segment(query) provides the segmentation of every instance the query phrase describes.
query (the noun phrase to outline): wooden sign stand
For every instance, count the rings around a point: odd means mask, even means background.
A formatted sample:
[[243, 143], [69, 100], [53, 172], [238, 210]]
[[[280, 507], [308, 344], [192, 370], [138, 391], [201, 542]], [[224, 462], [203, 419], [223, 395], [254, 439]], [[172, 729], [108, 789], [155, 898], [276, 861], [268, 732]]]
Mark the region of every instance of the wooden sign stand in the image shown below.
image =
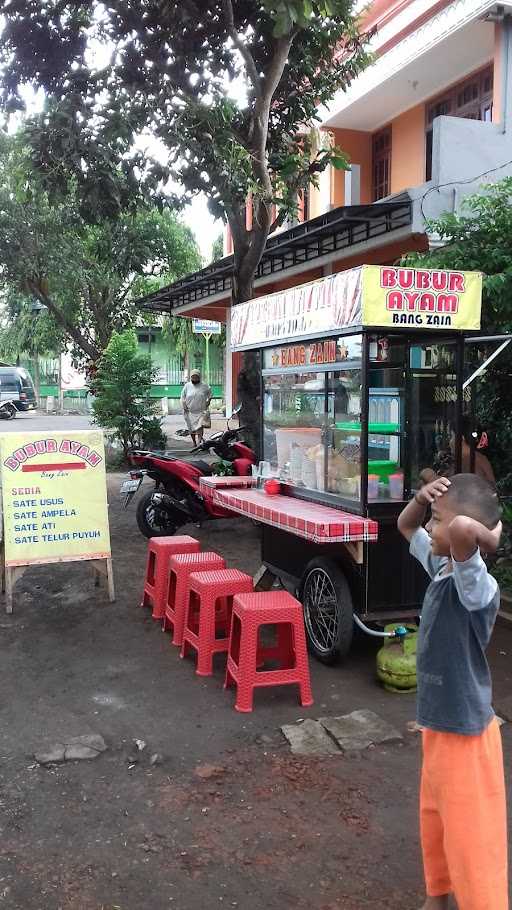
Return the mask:
[[[34, 563], [18, 566], [6, 566], [5, 558], [4, 539], [0, 546], [0, 557], [2, 580], [2, 592], [5, 596], [6, 614], [13, 614], [14, 589], [16, 582], [23, 576], [27, 569], [31, 568], [35, 565], [51, 565], [56, 563], [46, 562]], [[111, 556], [96, 560], [82, 560], [62, 559], [58, 561], [59, 564], [71, 562], [87, 562], [93, 571], [95, 587], [99, 587], [103, 576], [107, 581], [109, 603], [115, 602], [115, 591], [112, 560]]]

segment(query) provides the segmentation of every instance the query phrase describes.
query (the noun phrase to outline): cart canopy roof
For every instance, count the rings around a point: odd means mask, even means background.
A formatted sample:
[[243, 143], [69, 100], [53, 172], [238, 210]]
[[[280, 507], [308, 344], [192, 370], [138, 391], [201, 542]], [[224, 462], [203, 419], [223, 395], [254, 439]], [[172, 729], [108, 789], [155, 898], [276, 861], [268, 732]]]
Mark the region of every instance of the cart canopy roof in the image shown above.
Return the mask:
[[480, 329], [482, 284], [482, 274], [477, 272], [419, 269], [403, 267], [365, 265], [234, 306], [231, 312], [231, 345], [233, 350], [252, 349], [299, 339], [332, 334], [349, 329], [359, 330], [363, 328], [391, 329], [474, 331]]

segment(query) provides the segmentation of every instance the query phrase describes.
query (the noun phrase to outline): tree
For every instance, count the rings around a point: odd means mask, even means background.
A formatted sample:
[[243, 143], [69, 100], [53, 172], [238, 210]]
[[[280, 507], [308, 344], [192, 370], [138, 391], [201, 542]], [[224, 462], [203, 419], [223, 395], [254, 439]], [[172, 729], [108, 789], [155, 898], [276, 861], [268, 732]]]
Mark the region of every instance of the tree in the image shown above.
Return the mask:
[[[135, 162], [152, 185], [164, 186], [171, 177], [180, 183], [188, 196], [203, 192], [209, 197], [211, 212], [229, 222], [234, 242], [234, 302], [252, 297], [253, 279], [270, 231], [296, 211], [298, 194], [328, 166], [347, 167], [340, 149], [320, 145], [310, 127], [317, 117], [318, 106], [328, 102], [338, 90], [346, 87], [368, 61], [364, 48], [366, 36], [359, 34], [351, 0], [213, 0], [207, 4], [199, 0], [51, 0], [44, 4], [34, 2], [3, 5], [5, 25], [0, 40], [5, 110], [20, 108], [20, 86], [27, 83], [44, 88], [52, 101], [30, 130], [34, 161], [49, 185], [62, 189], [71, 170], [77, 181], [83, 208], [96, 210], [98, 203], [112, 212], [132, 203], [138, 173], [128, 153], [137, 137], [152, 134], [167, 153], [151, 164], [138, 155]], [[108, 66], [95, 70], [91, 45], [112, 50]], [[246, 223], [246, 201], [251, 198], [253, 214], [251, 226]], [[243, 87], [244, 100], [234, 100], [233, 84]]]
[[[40, 301], [47, 309], [53, 329], [62, 339], [73, 343], [77, 359], [95, 360], [108, 343], [112, 332], [133, 325], [138, 313], [134, 302], [146, 289], [151, 280], [171, 281], [200, 266], [200, 256], [191, 232], [168, 209], [160, 212], [153, 206], [141, 206], [136, 210], [119, 214], [116, 218], [98, 217], [95, 224], [86, 222], [80, 213], [77, 185], [70, 176], [66, 190], [55, 200], [39, 186], [37, 175], [33, 173], [20, 135], [12, 137], [0, 133], [0, 283], [16, 305], [9, 310], [14, 318], [13, 331], [25, 335], [27, 315], [34, 300]], [[21, 307], [20, 298], [25, 296], [25, 307]]]
[[[21, 107], [20, 86], [27, 83], [44, 88], [51, 100], [41, 118], [34, 122], [30, 137], [35, 164], [48, 185], [58, 191], [73, 172], [85, 217], [99, 205], [109, 213], [132, 203], [139, 177], [148, 189], [165, 191], [171, 181], [180, 184], [186, 197], [206, 193], [212, 214], [229, 222], [234, 246], [232, 299], [235, 304], [252, 298], [254, 279], [269, 233], [297, 212], [298, 196], [330, 164], [339, 169], [349, 166], [341, 150], [330, 144], [321, 144], [312, 126], [318, 118], [318, 107], [329, 102], [337, 91], [345, 88], [367, 63], [366, 40], [354, 15], [354, 0], [168, 0], [50, 0], [43, 4], [34, 0], [3, 5], [4, 27], [0, 37], [4, 103], [7, 112]], [[257, 423], [249, 413], [257, 395], [254, 358], [247, 354], [242, 389], [255, 436]], [[155, 161], [130, 158], [136, 140], [148, 134], [158, 138], [161, 153]], [[100, 69], [95, 67], [91, 46], [111, 51], [109, 64]], [[253, 212], [250, 221], [245, 217], [248, 199]], [[236, 87], [244, 98], [236, 101]]]
[[[467, 197], [461, 214], [447, 213], [428, 225], [429, 232], [438, 237], [443, 246], [424, 254], [412, 254], [407, 257], [407, 263], [419, 267], [483, 271], [483, 286], [482, 329], [484, 335], [512, 332], [512, 177], [482, 188], [480, 193]], [[512, 472], [509, 455], [512, 450], [512, 353], [507, 349], [487, 370], [478, 383], [475, 405], [476, 417], [491, 436], [493, 465], [501, 488], [510, 492], [512, 488]]]
[[10, 289], [5, 296], [3, 310], [0, 317], [0, 352], [3, 357], [16, 363], [24, 353], [33, 359], [36, 400], [40, 401], [40, 383], [39, 356], [58, 356], [63, 349], [64, 345], [64, 335], [58, 329], [46, 310], [38, 311], [36, 307], [22, 295]]
[[152, 367], [150, 356], [138, 354], [136, 333], [130, 330], [120, 333], [114, 332], [107, 347], [100, 358], [94, 380], [94, 391], [95, 399], [93, 405], [94, 420], [99, 425], [111, 431], [112, 438], [120, 441], [124, 460], [126, 460], [130, 449], [143, 446], [165, 448], [165, 440], [161, 427], [161, 418], [157, 418], [150, 410], [150, 396], [151, 386], [158, 371]]
[[212, 248], [212, 253], [211, 257], [213, 262], [222, 259], [224, 255], [224, 238], [223, 233], [220, 233], [213, 243]]

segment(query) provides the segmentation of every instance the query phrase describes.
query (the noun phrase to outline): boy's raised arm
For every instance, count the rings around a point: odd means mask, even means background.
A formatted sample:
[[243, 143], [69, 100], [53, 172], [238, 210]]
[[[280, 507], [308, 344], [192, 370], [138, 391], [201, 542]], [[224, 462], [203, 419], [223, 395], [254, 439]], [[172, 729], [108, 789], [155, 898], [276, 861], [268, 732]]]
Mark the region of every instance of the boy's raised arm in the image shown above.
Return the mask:
[[485, 553], [492, 553], [497, 550], [502, 532], [502, 525], [501, 520], [492, 531], [481, 523], [472, 518], [459, 515], [451, 522], [449, 530], [451, 553], [456, 562], [464, 562], [472, 557], [478, 548]]
[[441, 477], [428, 484], [418, 491], [402, 512], [399, 517], [397, 525], [400, 532], [409, 542], [415, 533], [423, 524], [427, 507], [444, 494], [450, 485], [450, 481], [446, 478]]

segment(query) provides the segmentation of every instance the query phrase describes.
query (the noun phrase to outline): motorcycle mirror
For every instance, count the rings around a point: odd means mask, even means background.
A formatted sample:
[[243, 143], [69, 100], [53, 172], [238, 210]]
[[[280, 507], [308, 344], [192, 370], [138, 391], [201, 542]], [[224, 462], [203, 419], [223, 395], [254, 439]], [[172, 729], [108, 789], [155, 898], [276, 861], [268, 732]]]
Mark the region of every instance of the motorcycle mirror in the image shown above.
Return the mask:
[[242, 409], [242, 405], [243, 404], [239, 403], [233, 408], [231, 415], [227, 420], [227, 425], [228, 431], [230, 428], [230, 422], [231, 420], [239, 415]]

